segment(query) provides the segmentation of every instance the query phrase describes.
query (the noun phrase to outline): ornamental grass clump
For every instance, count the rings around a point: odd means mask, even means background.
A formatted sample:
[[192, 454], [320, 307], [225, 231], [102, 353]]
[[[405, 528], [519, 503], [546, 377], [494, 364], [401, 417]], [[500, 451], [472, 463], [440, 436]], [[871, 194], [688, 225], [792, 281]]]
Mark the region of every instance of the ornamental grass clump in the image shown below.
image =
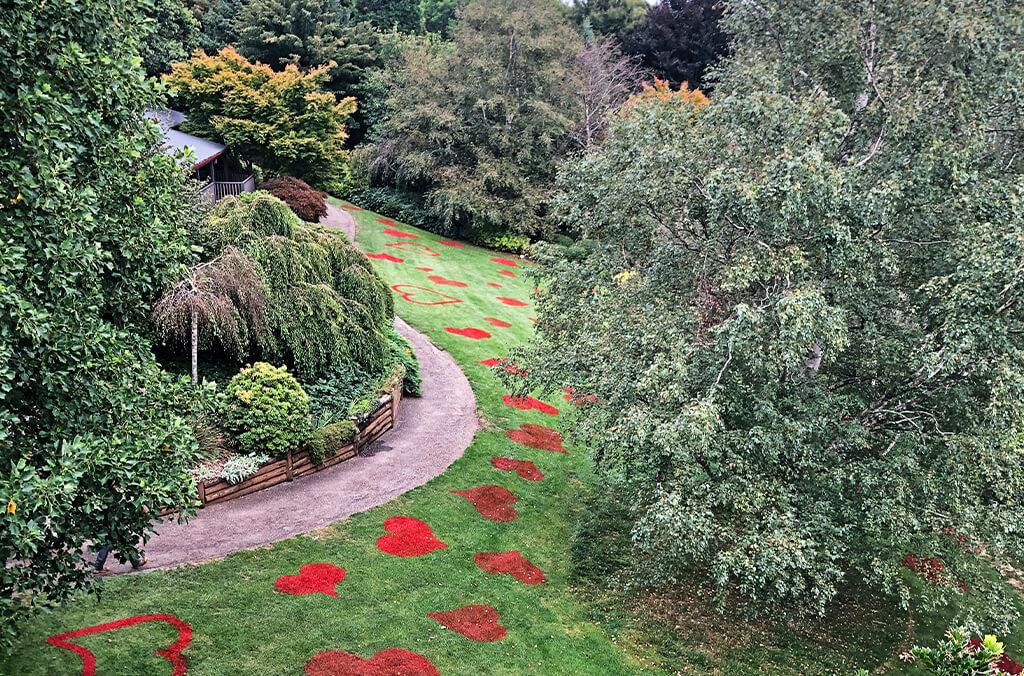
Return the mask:
[[225, 390], [222, 416], [225, 428], [232, 436], [241, 452], [252, 454], [266, 453], [273, 457], [284, 453], [297, 447], [309, 438], [310, 428], [309, 400], [302, 388], [285, 366], [277, 367], [261, 361], [244, 368], [232, 378]]

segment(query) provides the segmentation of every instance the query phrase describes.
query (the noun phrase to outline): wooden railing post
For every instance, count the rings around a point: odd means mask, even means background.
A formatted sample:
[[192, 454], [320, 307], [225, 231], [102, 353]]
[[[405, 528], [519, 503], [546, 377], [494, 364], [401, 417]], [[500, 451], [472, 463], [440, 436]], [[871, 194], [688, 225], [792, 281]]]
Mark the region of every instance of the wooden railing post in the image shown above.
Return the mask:
[[286, 460], [286, 474], [288, 482], [294, 480], [293, 459], [292, 450], [290, 448], [287, 453]]
[[201, 506], [206, 504], [206, 491], [205, 480], [201, 479], [197, 481], [198, 487], [198, 493]]

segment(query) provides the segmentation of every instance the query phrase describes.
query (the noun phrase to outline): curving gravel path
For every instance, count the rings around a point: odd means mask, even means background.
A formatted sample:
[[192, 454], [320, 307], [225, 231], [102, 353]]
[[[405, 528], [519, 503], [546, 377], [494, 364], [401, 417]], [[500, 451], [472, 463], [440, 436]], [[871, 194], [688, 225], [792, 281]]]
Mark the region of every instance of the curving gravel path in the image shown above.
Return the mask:
[[[231, 501], [206, 507], [186, 524], [162, 523], [145, 548], [149, 563], [144, 570], [170, 567], [222, 557], [236, 551], [261, 546], [317, 529], [389, 501], [443, 473], [467, 449], [480, 425], [476, 412], [476, 400], [468, 381], [454, 359], [396, 316], [395, 326], [411, 342], [421, 368], [423, 398], [403, 398], [396, 427], [362, 450], [357, 457], [323, 471]], [[329, 215], [321, 222], [331, 227], [340, 227], [352, 238], [354, 234], [354, 220], [342, 210], [329, 206]], [[116, 572], [130, 572], [132, 568], [117, 563], [112, 556], [106, 565]]]

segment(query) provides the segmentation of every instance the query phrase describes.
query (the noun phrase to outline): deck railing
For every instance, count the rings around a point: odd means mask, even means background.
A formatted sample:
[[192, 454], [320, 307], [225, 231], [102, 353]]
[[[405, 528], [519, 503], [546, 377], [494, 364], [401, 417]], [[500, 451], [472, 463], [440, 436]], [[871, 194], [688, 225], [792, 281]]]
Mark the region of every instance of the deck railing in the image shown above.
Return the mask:
[[246, 192], [251, 192], [255, 191], [255, 178], [251, 175], [240, 181], [234, 181], [230, 182], [218, 181], [213, 183], [215, 191], [215, 200], [218, 201], [228, 195], [237, 195]]

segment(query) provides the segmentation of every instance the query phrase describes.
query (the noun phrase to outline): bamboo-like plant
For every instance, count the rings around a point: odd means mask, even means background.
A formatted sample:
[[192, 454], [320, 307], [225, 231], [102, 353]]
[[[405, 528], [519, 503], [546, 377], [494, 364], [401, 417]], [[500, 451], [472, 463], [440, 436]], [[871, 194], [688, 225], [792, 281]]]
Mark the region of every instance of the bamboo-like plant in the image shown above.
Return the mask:
[[194, 384], [198, 384], [198, 353], [200, 338], [210, 341], [215, 340], [241, 359], [248, 352], [251, 340], [266, 333], [267, 299], [263, 283], [252, 261], [236, 247], [228, 246], [218, 257], [191, 267], [185, 276], [168, 289], [152, 308], [152, 319], [164, 342], [176, 340], [189, 345], [191, 356], [191, 377]]

